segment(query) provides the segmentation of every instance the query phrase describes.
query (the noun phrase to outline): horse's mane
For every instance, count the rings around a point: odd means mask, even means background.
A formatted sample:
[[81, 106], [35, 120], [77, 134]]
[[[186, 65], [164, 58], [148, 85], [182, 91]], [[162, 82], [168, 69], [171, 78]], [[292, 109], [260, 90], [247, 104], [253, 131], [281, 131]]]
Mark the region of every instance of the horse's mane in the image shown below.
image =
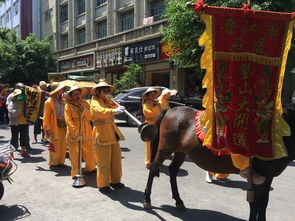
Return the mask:
[[288, 152], [288, 157], [292, 160], [294, 160], [295, 158], [295, 146], [294, 148], [295, 142], [295, 104], [291, 103], [289, 104], [284, 105], [283, 110], [284, 110], [283, 117], [285, 121], [289, 124], [291, 132], [291, 136], [289, 137], [284, 137], [284, 142]]
[[156, 124], [159, 129], [159, 127], [161, 122], [164, 116], [168, 110], [162, 110], [159, 114], [156, 121], [155, 126]]

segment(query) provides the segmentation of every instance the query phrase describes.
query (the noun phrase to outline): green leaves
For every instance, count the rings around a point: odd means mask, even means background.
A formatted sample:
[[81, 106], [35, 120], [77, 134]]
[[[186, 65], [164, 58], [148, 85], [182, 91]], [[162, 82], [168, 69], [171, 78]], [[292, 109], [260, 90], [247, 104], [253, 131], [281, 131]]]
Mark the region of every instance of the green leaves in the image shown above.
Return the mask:
[[114, 85], [117, 89], [116, 93], [120, 93], [123, 90], [129, 89], [140, 86], [139, 82], [139, 78], [143, 71], [141, 66], [137, 64], [129, 64], [131, 65], [126, 65], [123, 67], [127, 69], [126, 70], [123, 74], [123, 75], [120, 79], [115, 81]]
[[[198, 40], [204, 29], [204, 25], [196, 15], [194, 11], [186, 8], [186, 3], [189, 0], [165, 0], [166, 9], [164, 15], [168, 20], [168, 24], [162, 31], [163, 36], [162, 41], [170, 43], [172, 51], [179, 49], [180, 53], [170, 56], [170, 60], [178, 67], [186, 67], [199, 66], [200, 57], [203, 51], [198, 45]], [[293, 12], [295, 8], [295, 0], [284, 1], [280, 0], [251, 0], [251, 8], [258, 10], [266, 10], [286, 12]], [[247, 1], [243, 0], [204, 0], [205, 4], [217, 6], [240, 8]], [[294, 51], [295, 51], [294, 36], [293, 39], [289, 55], [294, 59], [288, 59], [287, 70], [291, 67], [295, 67]], [[191, 0], [190, 2], [196, 2], [195, 0]]]
[[18, 39], [16, 36], [15, 31], [12, 30], [0, 29], [0, 81], [6, 83], [13, 85], [18, 82], [22, 82], [27, 85], [35, 84], [42, 80], [47, 80], [47, 73], [56, 70], [56, 59], [53, 53], [52, 44], [48, 39], [43, 40], [39, 40], [34, 34], [29, 35], [25, 40]]

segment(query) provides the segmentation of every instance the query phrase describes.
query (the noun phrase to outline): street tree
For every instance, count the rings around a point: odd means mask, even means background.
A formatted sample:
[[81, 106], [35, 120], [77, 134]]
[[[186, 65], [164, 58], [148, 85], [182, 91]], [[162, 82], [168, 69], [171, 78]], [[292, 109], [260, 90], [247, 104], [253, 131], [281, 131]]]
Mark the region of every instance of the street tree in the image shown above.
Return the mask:
[[[185, 8], [188, 0], [165, 0], [166, 9], [164, 15], [162, 15], [168, 19], [168, 25], [162, 29], [163, 36], [162, 41], [168, 43], [171, 51], [176, 51], [179, 53], [175, 53], [170, 56], [170, 60], [178, 67], [190, 67], [195, 66], [197, 71], [199, 68], [199, 63], [202, 52], [202, 48], [198, 47], [198, 40], [204, 29], [204, 25], [198, 16], [196, 16], [194, 10]], [[271, 0], [267, 1], [263, 0], [251, 0], [251, 8], [257, 10], [262, 10], [286, 12], [293, 12], [295, 5], [295, 0], [284, 1], [278, 0]], [[204, 3], [210, 5], [226, 7], [241, 8], [246, 1], [244, 0], [204, 0]], [[295, 67], [295, 37], [293, 39], [286, 70], [288, 72]], [[193, 3], [197, 1], [189, 1]]]
[[43, 40], [39, 40], [34, 34], [30, 34], [25, 40], [18, 39], [14, 30], [2, 29], [1, 28], [0, 33], [0, 81], [4, 83], [9, 83], [11, 86], [18, 82], [22, 82], [27, 85], [37, 84], [36, 83], [42, 80], [48, 80], [47, 75], [48, 72], [56, 71], [56, 59], [53, 52], [52, 42], [47, 38]]
[[130, 64], [128, 65], [124, 65], [124, 68], [126, 68], [126, 70], [121, 78], [115, 81], [114, 85], [117, 89], [117, 91], [115, 92], [119, 93], [123, 90], [129, 89], [140, 86], [139, 81], [140, 76], [143, 72], [142, 68], [140, 65], [136, 64]]

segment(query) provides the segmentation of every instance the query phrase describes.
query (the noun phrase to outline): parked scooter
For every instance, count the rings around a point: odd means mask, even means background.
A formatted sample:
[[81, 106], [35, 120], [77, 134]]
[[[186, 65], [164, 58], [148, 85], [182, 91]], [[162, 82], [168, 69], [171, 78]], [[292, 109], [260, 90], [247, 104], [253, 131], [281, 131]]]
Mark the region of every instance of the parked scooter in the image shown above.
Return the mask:
[[13, 155], [12, 155], [15, 150], [13, 146], [10, 144], [2, 144], [4, 145], [0, 145], [0, 200], [1, 200], [4, 194], [4, 188], [3, 181], [7, 180], [10, 184], [13, 182], [13, 181], [10, 176], [15, 172], [17, 168], [17, 164], [15, 163], [13, 159]]

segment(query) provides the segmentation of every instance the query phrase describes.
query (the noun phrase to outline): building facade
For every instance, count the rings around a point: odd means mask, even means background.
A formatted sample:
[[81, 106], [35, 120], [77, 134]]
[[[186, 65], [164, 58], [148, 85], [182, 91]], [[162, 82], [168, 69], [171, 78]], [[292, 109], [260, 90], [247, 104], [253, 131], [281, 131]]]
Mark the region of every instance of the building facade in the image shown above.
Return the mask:
[[6, 28], [15, 30], [18, 37], [24, 39], [31, 33], [35, 33], [39, 38], [40, 36], [40, 0], [2, 0], [0, 4], [0, 28]]
[[174, 70], [170, 68], [168, 56], [162, 51], [160, 28], [164, 27], [167, 22], [162, 16], [164, 9], [164, 0], [57, 0], [55, 1], [41, 1], [41, 34], [42, 38], [49, 37], [55, 40], [55, 45], [58, 58], [58, 72], [69, 76], [73, 75], [92, 76], [93, 79], [106, 78], [109, 83], [113, 83], [117, 79], [123, 74], [124, 70], [123, 66], [127, 64], [134, 63], [140, 64], [144, 70], [144, 74], [140, 79], [141, 86], [156, 85], [177, 88], [177, 77]]

